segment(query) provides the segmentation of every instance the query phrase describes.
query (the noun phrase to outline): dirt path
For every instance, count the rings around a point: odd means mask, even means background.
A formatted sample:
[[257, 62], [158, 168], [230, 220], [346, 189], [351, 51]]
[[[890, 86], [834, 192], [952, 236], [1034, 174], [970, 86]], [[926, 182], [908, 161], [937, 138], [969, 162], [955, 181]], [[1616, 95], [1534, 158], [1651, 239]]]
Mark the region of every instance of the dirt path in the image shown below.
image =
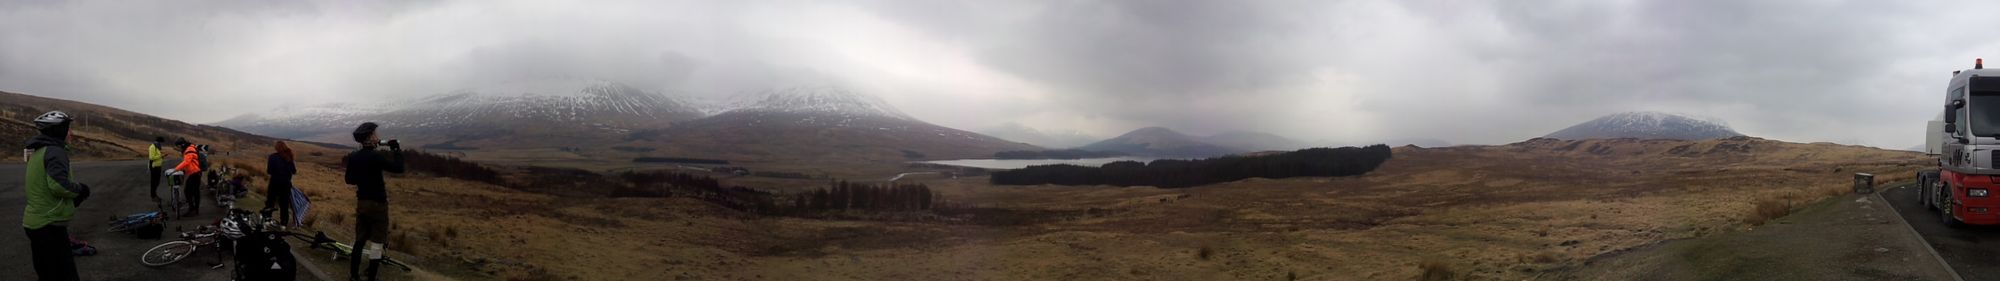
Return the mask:
[[1953, 280], [1951, 273], [1934, 258], [1881, 198], [1876, 196], [1846, 195], [1807, 206], [1790, 215], [1752, 229], [1693, 239], [1669, 241], [1621, 253], [1597, 257], [1580, 266], [1542, 278], [1560, 280]]

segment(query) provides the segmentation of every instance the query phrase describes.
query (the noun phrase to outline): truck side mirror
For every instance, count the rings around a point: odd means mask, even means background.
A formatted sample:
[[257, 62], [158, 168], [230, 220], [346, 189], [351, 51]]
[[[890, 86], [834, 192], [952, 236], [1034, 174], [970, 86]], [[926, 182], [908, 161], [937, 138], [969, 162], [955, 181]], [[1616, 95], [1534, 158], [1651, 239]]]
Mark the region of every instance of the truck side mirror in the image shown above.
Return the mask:
[[1956, 110], [1961, 108], [1965, 105], [1963, 100], [1954, 100], [1945, 106], [1944, 122], [1950, 129], [1950, 125], [1956, 123], [1957, 117]]
[[1944, 127], [1944, 132], [1947, 133], [1956, 133], [1957, 131], [1955, 126], [1952, 126], [1948, 125]]

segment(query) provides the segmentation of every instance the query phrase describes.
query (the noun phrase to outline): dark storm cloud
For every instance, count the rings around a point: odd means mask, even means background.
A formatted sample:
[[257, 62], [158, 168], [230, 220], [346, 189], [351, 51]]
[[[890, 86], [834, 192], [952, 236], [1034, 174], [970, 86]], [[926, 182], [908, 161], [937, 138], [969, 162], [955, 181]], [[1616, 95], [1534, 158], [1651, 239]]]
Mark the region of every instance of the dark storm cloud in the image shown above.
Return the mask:
[[613, 79], [652, 89], [710, 98], [792, 84], [835, 84], [882, 96], [917, 117], [968, 130], [1014, 122], [1044, 130], [1075, 130], [1106, 136], [1143, 126], [1166, 126], [1198, 133], [1244, 130], [1265, 131], [1324, 144], [1426, 138], [1462, 143], [1505, 143], [1533, 137], [1600, 115], [1635, 110], [1679, 112], [1725, 120], [1747, 134], [1796, 141], [1842, 141], [1902, 148], [1920, 141], [1915, 129], [1931, 116], [1942, 75], [2000, 47], [2000, 40], [1978, 36], [2000, 19], [1980, 13], [1996, 7], [1986, 2], [1845, 1], [1176, 1], [614, 1], [566, 2], [505, 1], [378, 1], [141, 3], [36, 1], [0, 3], [0, 89], [83, 100], [195, 121], [213, 121], [244, 113], [214, 108], [266, 108], [281, 104], [363, 100], [426, 94], [511, 80], [555, 76]]

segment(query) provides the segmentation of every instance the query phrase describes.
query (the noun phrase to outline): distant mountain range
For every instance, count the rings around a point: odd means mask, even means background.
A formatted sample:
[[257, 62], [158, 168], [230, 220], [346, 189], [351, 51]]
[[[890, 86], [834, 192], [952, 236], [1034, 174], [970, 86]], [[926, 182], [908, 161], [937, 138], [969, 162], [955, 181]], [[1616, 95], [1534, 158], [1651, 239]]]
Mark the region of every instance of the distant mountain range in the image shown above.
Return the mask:
[[464, 89], [414, 99], [372, 104], [341, 103], [299, 107], [285, 107], [262, 113], [247, 114], [220, 122], [216, 125], [277, 137], [345, 144], [352, 142], [348, 134], [356, 124], [366, 121], [383, 123], [385, 136], [396, 137], [418, 144], [476, 142], [484, 141], [494, 145], [507, 144], [538, 145], [621, 138], [633, 131], [665, 127], [675, 122], [695, 119], [703, 116], [700, 110], [671, 97], [609, 81], [581, 79], [550, 79], [508, 83], [485, 87]]
[[1278, 150], [1294, 150], [1312, 146], [1303, 142], [1270, 133], [1243, 131], [1238, 130], [1225, 132], [1205, 137], [1199, 138], [1198, 141], [1241, 150], [1257, 151]]
[[812, 159], [839, 157], [881, 160], [902, 160], [985, 157], [1000, 151], [1040, 149], [1034, 146], [931, 124], [912, 117], [876, 97], [836, 87], [785, 87], [724, 99], [691, 101], [603, 80], [558, 79], [531, 81], [460, 90], [412, 100], [380, 104], [332, 104], [299, 108], [281, 108], [268, 113], [248, 114], [216, 124], [281, 137], [351, 144], [347, 132], [363, 120], [384, 123], [384, 135], [428, 148], [464, 151], [468, 154], [490, 153], [496, 150], [545, 149], [560, 148], [565, 157], [601, 160], [630, 156], [696, 157], [739, 160]]
[[669, 154], [732, 159], [818, 161], [842, 157], [881, 161], [969, 158], [985, 158], [1002, 151], [1039, 150], [1036, 146], [931, 124], [911, 117], [875, 97], [832, 87], [796, 87], [776, 89], [762, 93], [763, 97], [716, 115], [680, 123], [670, 127], [636, 133], [623, 146], [652, 148]]
[[1575, 125], [1549, 134], [1544, 137], [1568, 140], [1625, 138], [1698, 140], [1727, 138], [1744, 135], [1718, 122], [1705, 121], [1681, 115], [1655, 112], [1626, 112], [1608, 115]]
[[978, 132], [987, 135], [1049, 148], [1072, 148], [1086, 145], [1101, 140], [1101, 137], [1092, 136], [1076, 131], [1068, 131], [1040, 130], [1017, 123], [1010, 122], [1001, 125], [980, 130]]
[[1173, 130], [1161, 127], [1146, 127], [1129, 132], [1113, 138], [1078, 147], [1078, 149], [1096, 151], [1112, 151], [1125, 153], [1130, 155], [1175, 158], [1198, 158], [1243, 153], [1253, 151], [1248, 149], [1229, 147], [1208, 143], [1199, 138], [1183, 134]]

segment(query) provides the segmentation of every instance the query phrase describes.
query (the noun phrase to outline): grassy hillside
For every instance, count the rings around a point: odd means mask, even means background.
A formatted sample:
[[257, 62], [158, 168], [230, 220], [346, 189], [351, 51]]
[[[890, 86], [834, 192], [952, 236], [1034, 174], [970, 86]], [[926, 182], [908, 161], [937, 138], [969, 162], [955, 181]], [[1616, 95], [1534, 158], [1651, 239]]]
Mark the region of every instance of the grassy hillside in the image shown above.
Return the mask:
[[[146, 148], [156, 136], [164, 136], [170, 141], [179, 138], [210, 145], [218, 151], [218, 155], [234, 160], [249, 161], [251, 156], [261, 157], [276, 139], [241, 132], [226, 128], [188, 123], [94, 104], [8, 92], [0, 92], [0, 138], [22, 143], [33, 133], [33, 127], [28, 121], [41, 114], [53, 110], [62, 110], [79, 119], [73, 126], [73, 133], [84, 139], [78, 149], [83, 159], [144, 159]], [[19, 158], [20, 149], [0, 150], [0, 155]]]
[[[837, 212], [808, 217], [758, 215], [724, 208], [693, 197], [603, 199], [526, 192], [494, 185], [421, 177], [392, 181], [393, 195], [404, 203], [393, 209], [418, 259], [443, 262], [440, 271], [510, 278], [609, 280], [691, 279], [695, 280], [954, 279], [1070, 280], [1083, 279], [1157, 279], [1228, 280], [1285, 278], [1347, 280], [1411, 279], [1428, 271], [1478, 279], [1525, 279], [1596, 256], [1665, 240], [1732, 232], [1755, 227], [1775, 214], [1845, 191], [1853, 172], [1875, 172], [1886, 182], [1905, 176], [1930, 160], [1921, 154], [1832, 144], [1801, 144], [1749, 138], [1700, 141], [1622, 139], [1573, 141], [1541, 139], [1506, 145], [1439, 148], [1396, 147], [1394, 158], [1367, 175], [1336, 178], [1253, 179], [1182, 189], [1132, 188], [1101, 186], [992, 186], [982, 177], [916, 179], [938, 192], [940, 208], [929, 212]], [[820, 186], [824, 183], [747, 181], [726, 177], [723, 181], [790, 193]], [[344, 223], [344, 208], [317, 215], [322, 223]], [[331, 201], [345, 201], [332, 186], [317, 182], [308, 192], [333, 193]], [[314, 174], [311, 181], [331, 182]]]

